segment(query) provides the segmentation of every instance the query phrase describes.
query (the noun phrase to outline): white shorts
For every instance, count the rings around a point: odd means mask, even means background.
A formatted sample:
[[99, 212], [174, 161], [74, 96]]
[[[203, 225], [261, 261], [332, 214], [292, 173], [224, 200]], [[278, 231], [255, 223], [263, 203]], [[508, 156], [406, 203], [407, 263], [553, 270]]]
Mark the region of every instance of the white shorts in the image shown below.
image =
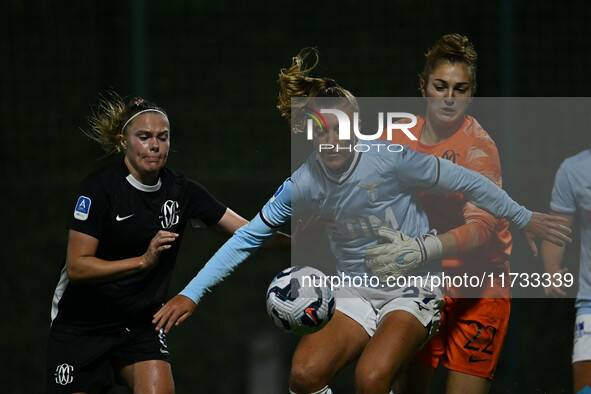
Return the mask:
[[572, 359], [572, 363], [591, 360], [591, 314], [587, 313], [581, 313], [577, 312], [574, 331], [574, 341]]
[[353, 319], [365, 329], [369, 336], [373, 336], [382, 319], [390, 312], [397, 310], [407, 311], [417, 318], [421, 324], [429, 330], [429, 338], [436, 334], [440, 325], [441, 311], [445, 302], [440, 288], [434, 287], [432, 291], [430, 287], [424, 288], [410, 286], [402, 288], [391, 288], [379, 289], [363, 287], [338, 287], [333, 290], [336, 301], [336, 309]]

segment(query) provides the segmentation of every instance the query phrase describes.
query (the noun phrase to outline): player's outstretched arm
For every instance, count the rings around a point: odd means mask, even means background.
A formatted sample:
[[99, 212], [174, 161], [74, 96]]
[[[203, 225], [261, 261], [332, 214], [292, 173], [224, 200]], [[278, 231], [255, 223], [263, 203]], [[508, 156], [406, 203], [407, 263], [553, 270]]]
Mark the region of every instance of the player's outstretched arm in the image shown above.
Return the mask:
[[214, 255], [191, 281], [180, 294], [167, 303], [161, 310], [154, 315], [154, 322], [159, 330], [164, 325], [168, 331], [173, 325], [177, 325], [189, 317], [205, 292], [231, 274], [235, 267], [244, 261], [276, 234], [280, 226], [287, 223], [291, 220], [291, 180], [288, 178], [269, 201], [265, 205], [259, 214], [247, 224], [237, 229], [232, 236]]
[[263, 225], [257, 216], [252, 221], [237, 230], [234, 234], [214, 255], [205, 265], [180, 294], [176, 296], [168, 302], [154, 315], [153, 322], [156, 326], [156, 331], [165, 326], [165, 333], [173, 326], [177, 326], [190, 316], [204, 294], [230, 274], [235, 268], [252, 254], [278, 230]]
[[[445, 160], [441, 160], [425, 155], [415, 154], [417, 159], [427, 162], [427, 169], [430, 163], [435, 169], [435, 183], [431, 185], [432, 191], [445, 194], [462, 192], [468, 201], [498, 217], [504, 217], [523, 230], [533, 254], [537, 256], [537, 248], [533, 238], [540, 238], [561, 245], [565, 242], [571, 241], [568, 235], [572, 231], [564, 223], [564, 219], [560, 217], [538, 213], [533, 213], [515, 202], [501, 189], [491, 181], [479, 173], [454, 164]], [[446, 233], [439, 237], [435, 237], [424, 234], [416, 238], [411, 238], [399, 232], [392, 230], [381, 230], [380, 235], [388, 239], [389, 243], [367, 248], [366, 253], [366, 264], [378, 277], [391, 276], [399, 276], [427, 261], [457, 254], [457, 242], [451, 242], [454, 234]], [[410, 178], [410, 184], [414, 186], [420, 185], [428, 171], [422, 173], [418, 171], [409, 171], [404, 173]], [[436, 248], [428, 249], [426, 241], [435, 246], [438, 240], [441, 244]], [[445, 249], [441, 240], [444, 235], [447, 240]], [[410, 164], [414, 156], [409, 159]]]
[[572, 242], [568, 235], [572, 232], [565, 224], [564, 219], [557, 216], [538, 213], [533, 213], [517, 203], [508, 196], [506, 192], [501, 189], [491, 181], [477, 172], [456, 165], [446, 160], [439, 160], [440, 168], [440, 177], [432, 189], [437, 192], [450, 193], [461, 192], [472, 203], [496, 216], [505, 218], [522, 230], [534, 255], [537, 255], [537, 248], [533, 238], [542, 239], [560, 245], [565, 242]]
[[[376, 276], [383, 280], [390, 276], [397, 277], [429, 261], [456, 255], [458, 250], [456, 239], [451, 232], [435, 236], [435, 234], [422, 234], [414, 239], [399, 231], [385, 228], [378, 229], [378, 235], [385, 238], [388, 242], [367, 248], [365, 262]], [[572, 217], [570, 220], [562, 215], [550, 215], [533, 212], [531, 218], [522, 230], [534, 255], [537, 256], [538, 252], [534, 239], [540, 239], [544, 241], [542, 245], [544, 264], [548, 273], [565, 273], [566, 269], [559, 269], [564, 249], [564, 245], [572, 241], [566, 234], [571, 234]], [[565, 295], [564, 291], [558, 288], [550, 288], [546, 290], [547, 295], [561, 296]]]
[[[413, 238], [399, 231], [380, 227], [378, 234], [389, 242], [366, 248], [366, 264], [376, 276], [383, 280], [390, 276], [395, 278], [430, 261], [456, 255], [458, 251], [456, 239], [451, 232], [438, 235], [429, 233]], [[538, 252], [534, 239], [540, 239], [544, 241], [542, 245], [544, 264], [548, 273], [559, 273], [564, 274], [567, 270], [559, 268], [563, 253], [565, 244], [572, 241], [566, 234], [571, 234], [570, 226], [572, 221], [562, 215], [550, 215], [534, 212], [529, 221], [522, 230], [534, 255], [537, 256]], [[564, 291], [559, 288], [548, 288], [546, 291], [547, 295], [564, 296]]]
[[154, 315], [153, 323], [156, 324], [156, 331], [165, 326], [166, 333], [173, 325], [177, 326], [190, 316], [204, 294], [214, 286], [232, 273], [236, 266], [244, 261], [277, 232], [276, 228], [269, 227], [257, 216], [250, 222], [237, 230], [234, 234], [213, 256], [185, 288], [182, 292], [167, 303]]

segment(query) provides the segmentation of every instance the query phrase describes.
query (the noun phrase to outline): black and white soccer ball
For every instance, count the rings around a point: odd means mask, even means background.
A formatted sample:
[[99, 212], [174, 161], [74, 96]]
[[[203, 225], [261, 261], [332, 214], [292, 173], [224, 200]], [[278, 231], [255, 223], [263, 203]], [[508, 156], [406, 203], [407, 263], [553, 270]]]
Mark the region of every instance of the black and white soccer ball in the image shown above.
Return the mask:
[[326, 325], [333, 315], [335, 310], [335, 300], [331, 291], [326, 282], [326, 276], [319, 270], [308, 266], [302, 267], [294, 266], [284, 270], [273, 279], [267, 290], [266, 303], [268, 313], [277, 327], [288, 333], [299, 335], [305, 335], [318, 331]]

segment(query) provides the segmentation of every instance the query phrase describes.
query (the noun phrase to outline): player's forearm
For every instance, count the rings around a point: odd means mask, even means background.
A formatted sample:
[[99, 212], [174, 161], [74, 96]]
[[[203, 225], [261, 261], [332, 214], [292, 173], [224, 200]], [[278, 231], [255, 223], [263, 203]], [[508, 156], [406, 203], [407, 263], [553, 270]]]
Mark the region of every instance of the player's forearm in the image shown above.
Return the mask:
[[457, 255], [458, 251], [456, 238], [450, 232], [446, 232], [437, 236], [442, 246], [442, 250], [440, 258], [444, 258], [453, 256]]
[[562, 260], [564, 256], [565, 248], [563, 245], [562, 247], [547, 241], [543, 241], [541, 246], [542, 260], [544, 265], [545, 271], [552, 274], [559, 271]]
[[493, 238], [495, 232], [494, 228], [490, 228], [490, 226], [477, 221], [468, 223], [449, 231], [453, 235], [457, 243], [457, 255], [464, 255], [472, 253], [489, 244]]
[[137, 257], [115, 261], [108, 261], [97, 258], [93, 256], [79, 256], [79, 257], [66, 260], [67, 271], [68, 277], [72, 283], [102, 283], [130, 276], [148, 268], [144, 256]]

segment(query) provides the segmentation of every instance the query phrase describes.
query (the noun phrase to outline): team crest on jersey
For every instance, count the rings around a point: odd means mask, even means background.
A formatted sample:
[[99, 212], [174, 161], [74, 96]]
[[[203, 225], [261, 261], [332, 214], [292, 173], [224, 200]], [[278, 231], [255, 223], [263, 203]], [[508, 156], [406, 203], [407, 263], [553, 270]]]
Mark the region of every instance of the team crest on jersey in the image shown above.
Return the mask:
[[454, 163], [456, 163], [457, 159], [460, 155], [460, 154], [455, 152], [452, 150], [448, 150], [444, 152], [442, 156], [443, 159], [446, 159]]
[[379, 180], [371, 184], [358, 184], [357, 186], [361, 188], [367, 189], [368, 193], [368, 197], [370, 201], [374, 202], [378, 200], [379, 196], [377, 187], [385, 180]]
[[74, 370], [73, 366], [64, 363], [57, 366], [55, 374], [55, 383], [62, 385], [66, 385], [73, 382], [73, 374]]
[[169, 229], [178, 223], [180, 219], [179, 212], [180, 214], [179, 205], [177, 201], [168, 200], [161, 206], [161, 214], [159, 218], [161, 219], [161, 225], [163, 229]]
[[87, 197], [83, 196], [80, 196], [76, 204], [76, 205], [74, 213], [74, 217], [79, 220], [84, 221], [88, 218], [90, 208], [91, 204], [91, 199]]

